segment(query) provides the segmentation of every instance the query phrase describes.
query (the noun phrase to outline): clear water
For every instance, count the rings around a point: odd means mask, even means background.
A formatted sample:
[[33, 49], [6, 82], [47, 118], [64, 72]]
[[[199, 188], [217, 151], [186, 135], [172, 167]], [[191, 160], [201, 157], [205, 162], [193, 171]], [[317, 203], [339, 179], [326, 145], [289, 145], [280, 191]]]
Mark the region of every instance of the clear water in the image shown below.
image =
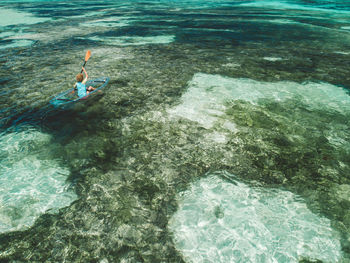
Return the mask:
[[[241, 182], [229, 182], [224, 180], [217, 175], [210, 175], [193, 184], [188, 190], [180, 194], [179, 208], [170, 221], [169, 227], [174, 233], [176, 245], [180, 248], [186, 259], [193, 262], [297, 262], [302, 259], [319, 260], [326, 262], [338, 262], [341, 257], [341, 248], [339, 238], [332, 228], [329, 220], [312, 213], [302, 199], [290, 192], [276, 189], [266, 189], [259, 187], [251, 187]], [[230, 173], [223, 176], [234, 178]]]
[[65, 182], [70, 173], [69, 169], [61, 165], [58, 160], [47, 158], [48, 152], [46, 148], [51, 147], [50, 142], [50, 135], [35, 130], [35, 129], [28, 128], [21, 132], [11, 133], [2, 136], [0, 140], [0, 154], [1, 158], [0, 165], [0, 183], [1, 189], [0, 200], [1, 204], [0, 209], [0, 232], [7, 232], [17, 230], [22, 230], [32, 225], [37, 217], [46, 212], [54, 212], [58, 209], [66, 206], [76, 199], [75, 193], [68, 190], [69, 185]]
[[[7, 0], [0, 3], [0, 233], [0, 261], [15, 262], [29, 261], [38, 262], [241, 262], [347, 262], [350, 258], [350, 132], [349, 127], [350, 105], [349, 88], [350, 6], [348, 1], [333, 0], [235, 1], [217, 0], [131, 1], [89, 1]], [[109, 76], [111, 81], [102, 93], [67, 108], [55, 109], [48, 102], [55, 95], [72, 87], [89, 48], [93, 53], [86, 66], [90, 78]]]
[[213, 75], [197, 73], [189, 83], [188, 88], [181, 98], [181, 104], [169, 110], [169, 114], [196, 121], [206, 128], [212, 128], [217, 122], [225, 120], [227, 124], [231, 118], [223, 116], [229, 107], [230, 102], [237, 100], [244, 101], [254, 104], [259, 104], [259, 102], [267, 99], [273, 101], [280, 103], [287, 101], [295, 100], [300, 104], [305, 104], [310, 111], [317, 110], [335, 111], [345, 115], [350, 113], [350, 97], [345, 89], [325, 83], [305, 83], [301, 84], [293, 82], [260, 82], [249, 79], [236, 79]]

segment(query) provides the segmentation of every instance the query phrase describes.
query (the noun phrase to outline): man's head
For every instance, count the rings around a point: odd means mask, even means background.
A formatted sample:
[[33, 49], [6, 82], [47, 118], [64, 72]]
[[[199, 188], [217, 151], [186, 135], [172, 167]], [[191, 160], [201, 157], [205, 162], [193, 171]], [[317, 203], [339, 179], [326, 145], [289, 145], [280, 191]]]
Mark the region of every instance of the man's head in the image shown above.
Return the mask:
[[84, 78], [84, 77], [82, 73], [80, 73], [76, 75], [76, 78], [77, 82], [82, 82]]

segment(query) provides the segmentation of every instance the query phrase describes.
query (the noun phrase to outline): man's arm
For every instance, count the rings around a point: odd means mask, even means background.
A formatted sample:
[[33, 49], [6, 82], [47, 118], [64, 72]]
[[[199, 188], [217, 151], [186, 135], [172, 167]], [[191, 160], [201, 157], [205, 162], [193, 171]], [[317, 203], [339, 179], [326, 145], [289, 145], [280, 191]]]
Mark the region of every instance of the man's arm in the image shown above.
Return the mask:
[[83, 70], [85, 74], [85, 77], [83, 81], [81, 82], [84, 84], [85, 84], [88, 78], [88, 75], [84, 67], [82, 67]]

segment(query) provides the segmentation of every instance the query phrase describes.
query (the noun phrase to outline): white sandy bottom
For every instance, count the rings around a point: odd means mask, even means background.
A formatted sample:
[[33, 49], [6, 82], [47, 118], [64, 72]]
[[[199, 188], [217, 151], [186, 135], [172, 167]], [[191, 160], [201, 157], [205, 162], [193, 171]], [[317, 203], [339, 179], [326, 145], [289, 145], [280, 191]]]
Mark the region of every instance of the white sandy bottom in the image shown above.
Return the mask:
[[175, 244], [188, 262], [262, 262], [266, 263], [273, 262], [296, 262], [303, 258], [321, 260], [325, 262], [337, 262], [341, 257], [341, 246], [337, 234], [331, 227], [329, 220], [312, 213], [301, 198], [287, 191], [272, 189], [254, 188], [240, 182], [233, 184], [213, 174], [193, 184], [188, 190], [180, 194], [178, 211], [174, 214], [169, 223], [169, 229], [173, 232]]
[[75, 192], [66, 190], [68, 186], [66, 180], [70, 173], [67, 167], [62, 166], [57, 160], [52, 160], [48, 159], [45, 151], [50, 145], [50, 135], [29, 129], [30, 130], [5, 135], [0, 138], [0, 233], [5, 232], [24, 229], [31, 226], [40, 215], [49, 210], [55, 212], [60, 208], [67, 206], [76, 199]]

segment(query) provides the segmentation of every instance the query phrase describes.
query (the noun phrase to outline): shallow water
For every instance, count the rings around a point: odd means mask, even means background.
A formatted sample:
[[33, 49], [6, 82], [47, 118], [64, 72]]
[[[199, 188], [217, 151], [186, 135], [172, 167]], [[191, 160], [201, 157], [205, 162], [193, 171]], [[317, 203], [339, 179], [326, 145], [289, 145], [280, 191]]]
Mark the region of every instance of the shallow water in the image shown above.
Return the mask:
[[74, 192], [68, 190], [65, 181], [69, 174], [69, 170], [57, 160], [52, 158], [47, 158], [52, 150], [60, 146], [51, 144], [49, 135], [40, 132], [26, 127], [24, 131], [7, 134], [1, 137], [0, 143], [1, 147], [0, 177], [1, 187], [1, 211], [0, 232], [7, 232], [27, 228], [32, 225], [37, 217], [50, 210], [52, 212], [56, 209], [69, 205], [72, 201], [76, 199]]
[[220, 177], [220, 174], [212, 175], [202, 179], [181, 195], [178, 210], [170, 221], [169, 225], [172, 232], [174, 232], [176, 245], [183, 251], [185, 258], [191, 262], [209, 262], [214, 260], [218, 262], [297, 262], [302, 259], [307, 259], [331, 262], [339, 262], [341, 255], [341, 249], [338, 235], [331, 227], [329, 220], [318, 216], [309, 211], [305, 203], [297, 196], [287, 191], [272, 189], [265, 189], [258, 187], [252, 187], [240, 182], [225, 181], [226, 177], [235, 179], [232, 175], [224, 173], [223, 181]]
[[[350, 104], [349, 90], [350, 4], [345, 1], [198, 1], [89, 1], [83, 2], [11, 0], [0, 3], [0, 101], [0, 260], [15, 262], [229, 262], [314, 262], [347, 262], [350, 258], [350, 135], [349, 126]], [[55, 95], [71, 87], [89, 48], [93, 53], [86, 66], [90, 77], [110, 76], [111, 80], [102, 93], [67, 108], [55, 109], [48, 102]], [[239, 221], [227, 221], [237, 215]], [[236, 223], [248, 217], [248, 223]], [[184, 195], [189, 195], [189, 206]], [[192, 215], [198, 217], [194, 223]]]

